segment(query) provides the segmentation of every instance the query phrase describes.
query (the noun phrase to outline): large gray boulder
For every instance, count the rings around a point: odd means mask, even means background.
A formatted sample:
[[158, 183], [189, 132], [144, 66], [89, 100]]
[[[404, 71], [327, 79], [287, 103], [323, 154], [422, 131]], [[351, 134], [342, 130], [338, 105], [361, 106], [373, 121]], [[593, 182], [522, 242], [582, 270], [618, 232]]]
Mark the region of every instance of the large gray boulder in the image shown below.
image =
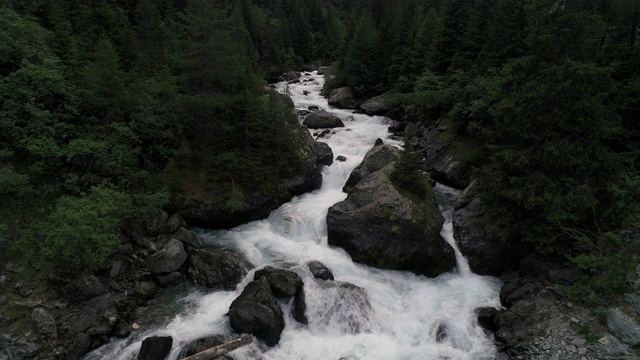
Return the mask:
[[344, 127], [343, 121], [338, 117], [326, 111], [322, 110], [317, 110], [305, 116], [302, 124], [311, 129], [324, 129], [329, 128]]
[[187, 253], [185, 251], [183, 243], [176, 239], [171, 239], [163, 249], [152, 255], [147, 259], [146, 264], [147, 268], [151, 273], [156, 274], [169, 273], [178, 270], [184, 263], [187, 257]]
[[138, 355], [137, 360], [164, 360], [170, 352], [172, 347], [173, 342], [173, 338], [170, 336], [156, 336], [152, 337], [148, 337], [143, 340], [140, 351]]
[[381, 268], [410, 271], [434, 277], [453, 268], [456, 264], [454, 252], [439, 234], [444, 220], [436, 205], [434, 195], [430, 196], [421, 203], [417, 203], [400, 193], [390, 181], [389, 175], [393, 168], [392, 163], [357, 183], [345, 201], [340, 202], [330, 208], [327, 215], [328, 237], [329, 244], [342, 247], [351, 255], [354, 261]]
[[385, 115], [389, 111], [390, 107], [386, 105], [385, 100], [385, 95], [380, 95], [369, 99], [360, 105], [360, 109], [362, 109], [366, 114], [371, 116], [376, 115]]
[[308, 262], [308, 267], [311, 273], [316, 279], [325, 280], [334, 280], [334, 276], [330, 270], [322, 263], [316, 260]]
[[609, 308], [607, 311], [607, 326], [610, 332], [612, 333], [624, 343], [632, 347], [640, 345], [640, 327], [636, 321], [622, 312], [619, 308]]
[[188, 250], [188, 268], [187, 273], [190, 280], [197, 284], [216, 289], [234, 290], [239, 282], [240, 283], [252, 266], [249, 262], [237, 255], [223, 249], [213, 248]]
[[471, 169], [461, 157], [460, 154], [467, 154], [475, 149], [476, 144], [472, 144], [472, 140], [463, 137], [457, 133], [453, 124], [446, 123], [446, 125], [436, 126], [432, 126], [426, 129], [420, 139], [418, 145], [423, 155], [424, 164], [433, 179], [444, 184], [458, 188], [465, 188], [471, 183]]
[[31, 322], [38, 333], [50, 339], [55, 339], [58, 337], [58, 333], [56, 323], [54, 318], [43, 308], [36, 308], [32, 313], [31, 318]]
[[364, 178], [373, 173], [380, 170], [390, 163], [399, 159], [400, 155], [400, 150], [390, 145], [381, 145], [379, 146], [374, 146], [365, 156], [363, 160], [351, 173], [343, 189], [346, 192]]
[[338, 108], [353, 108], [353, 103], [354, 99], [352, 91], [349, 87], [342, 87], [333, 90], [330, 94], [328, 100], [328, 104], [334, 106]]
[[238, 298], [235, 299], [230, 306], [228, 315], [231, 327], [238, 333], [247, 333], [252, 334], [269, 346], [274, 346], [279, 342], [281, 334], [285, 326], [283, 313], [279, 306], [278, 302], [271, 290], [270, 284], [266, 277], [262, 277], [249, 283]]
[[173, 235], [174, 238], [180, 241], [186, 245], [190, 246], [197, 249], [200, 249], [204, 247], [204, 244], [202, 239], [199, 235], [192, 231], [184, 228], [185, 227], [180, 227]]
[[325, 166], [323, 165], [330, 166], [333, 162], [333, 154], [332, 150], [328, 144], [324, 142], [316, 142], [317, 164], [319, 166]]
[[299, 275], [291, 270], [279, 269], [268, 266], [255, 272], [254, 279], [258, 280], [264, 277], [268, 280], [274, 295], [279, 298], [289, 298], [294, 296], [299, 289], [303, 287], [303, 282]]

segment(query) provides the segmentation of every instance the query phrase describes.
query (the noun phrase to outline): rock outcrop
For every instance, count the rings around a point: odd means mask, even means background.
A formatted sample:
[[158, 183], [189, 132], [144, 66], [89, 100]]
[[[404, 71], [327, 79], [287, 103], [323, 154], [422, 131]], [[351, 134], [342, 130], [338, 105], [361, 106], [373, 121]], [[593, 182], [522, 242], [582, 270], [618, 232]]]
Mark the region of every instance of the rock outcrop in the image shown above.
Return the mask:
[[416, 203], [400, 193], [390, 181], [389, 174], [393, 168], [392, 163], [380, 170], [366, 177], [354, 186], [346, 200], [338, 203], [330, 208], [327, 215], [328, 237], [329, 244], [342, 247], [351, 255], [354, 261], [382, 268], [410, 271], [434, 277], [455, 267], [455, 257], [452, 249], [439, 234], [444, 220], [438, 209], [432, 196], [421, 203]]
[[155, 274], [168, 273], [178, 270], [184, 263], [187, 258], [187, 254], [185, 251], [183, 243], [176, 239], [171, 239], [165, 247], [147, 259], [147, 267], [151, 273]]
[[333, 90], [330, 94], [328, 100], [328, 104], [334, 106], [338, 108], [353, 108], [354, 103], [354, 99], [352, 91], [349, 87], [342, 87]]
[[346, 192], [367, 176], [381, 169], [390, 163], [400, 158], [400, 150], [390, 145], [382, 145], [380, 146], [374, 146], [365, 156], [363, 160], [351, 173], [343, 189]]
[[262, 277], [249, 283], [238, 298], [235, 299], [230, 306], [228, 315], [231, 327], [238, 333], [247, 333], [252, 334], [269, 346], [274, 346], [279, 342], [281, 334], [285, 326], [283, 313], [279, 306], [278, 302], [271, 290], [270, 284], [266, 277]]
[[344, 127], [343, 121], [338, 117], [326, 111], [322, 110], [317, 110], [305, 116], [303, 123], [306, 126], [311, 129], [323, 129], [340, 127]]
[[272, 291], [275, 296], [279, 298], [290, 298], [296, 295], [299, 289], [303, 287], [303, 282], [299, 275], [292, 271], [283, 269], [279, 269], [268, 266], [255, 272], [254, 279], [258, 280], [264, 277], [269, 283]]
[[384, 115], [388, 112], [390, 108], [385, 103], [385, 95], [380, 95], [374, 97], [367, 100], [359, 106], [361, 110], [363, 110], [366, 114], [371, 116], [378, 115]]

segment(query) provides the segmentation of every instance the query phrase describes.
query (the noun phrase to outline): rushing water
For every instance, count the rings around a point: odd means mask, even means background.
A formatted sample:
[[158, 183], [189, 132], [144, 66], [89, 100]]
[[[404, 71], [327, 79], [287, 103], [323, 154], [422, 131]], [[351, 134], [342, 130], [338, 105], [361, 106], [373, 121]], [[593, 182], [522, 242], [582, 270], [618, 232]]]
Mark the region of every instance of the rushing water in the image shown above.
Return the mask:
[[[278, 91], [289, 93], [298, 109], [305, 109], [312, 104], [329, 110], [344, 120], [346, 127], [334, 130], [322, 140], [330, 144], [335, 156], [343, 155], [348, 159], [344, 162], [336, 162], [323, 170], [323, 184], [321, 189], [295, 198], [271, 213], [268, 219], [252, 222], [227, 231], [204, 232], [207, 243], [233, 250], [242, 254], [259, 269], [267, 265], [290, 268], [304, 279], [309, 325], [298, 324], [290, 315], [290, 303], [282, 302], [286, 325], [279, 344], [272, 349], [255, 342], [231, 353], [235, 359], [328, 359], [332, 360], [405, 359], [494, 359], [495, 351], [492, 339], [478, 326], [473, 309], [484, 306], [499, 306], [498, 296], [500, 283], [497, 279], [473, 274], [464, 258], [455, 246], [451, 221], [453, 214], [450, 204], [458, 194], [456, 190], [440, 185], [436, 188], [446, 220], [441, 234], [456, 250], [458, 268], [433, 279], [405, 272], [382, 270], [354, 263], [343, 249], [328, 247], [327, 242], [326, 215], [329, 207], [347, 196], [341, 189], [353, 168], [360, 163], [377, 138], [384, 138], [386, 143], [400, 145], [397, 141], [390, 139], [384, 117], [372, 117], [345, 110], [331, 109], [319, 94], [324, 78], [314, 73], [301, 77], [302, 82], [290, 85], [278, 83]], [[210, 291], [196, 290], [176, 301], [179, 308], [176, 315], [161, 326], [141, 329], [127, 339], [114, 341], [88, 355], [87, 359], [135, 359], [144, 337], [170, 335], [175, 339], [170, 359], [177, 359], [181, 347], [198, 338], [210, 335], [232, 335], [226, 315], [230, 304], [253, 278], [252, 270], [235, 291]], [[366, 293], [326, 286], [323, 282], [314, 280], [306, 266], [309, 260], [319, 260], [332, 271], [337, 281], [349, 282], [365, 289]]]

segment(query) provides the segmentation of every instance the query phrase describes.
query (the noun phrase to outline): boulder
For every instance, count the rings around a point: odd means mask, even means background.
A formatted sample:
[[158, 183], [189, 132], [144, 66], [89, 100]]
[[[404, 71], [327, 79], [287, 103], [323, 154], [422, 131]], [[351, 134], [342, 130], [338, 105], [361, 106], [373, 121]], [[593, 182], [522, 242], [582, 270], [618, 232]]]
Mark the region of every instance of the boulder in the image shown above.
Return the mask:
[[336, 157], [336, 160], [340, 162], [345, 162], [347, 160], [345, 156], [341, 155], [340, 155]]
[[294, 81], [299, 79], [301, 75], [301, 73], [300, 72], [292, 71], [288, 71], [282, 75], [283, 80], [288, 81]]
[[[183, 348], [178, 359], [182, 359], [186, 357], [194, 355], [201, 352], [220, 345], [228, 341], [222, 336], [210, 336], [201, 338], [191, 342]], [[216, 357], [216, 359], [231, 359], [222, 355], [221, 357]]]
[[498, 310], [493, 307], [483, 307], [475, 309], [476, 317], [477, 315], [478, 324], [485, 329], [494, 332], [498, 330], [496, 319], [498, 315]]
[[78, 360], [82, 358], [89, 351], [91, 347], [92, 341], [90, 336], [84, 333], [78, 333], [70, 346], [66, 346], [66, 359], [71, 360]]
[[323, 142], [316, 142], [317, 164], [319, 166], [325, 166], [323, 165], [330, 166], [333, 162], [333, 154], [332, 150], [328, 144]]
[[37, 308], [32, 312], [31, 317], [31, 322], [34, 327], [36, 332], [44, 336], [49, 339], [55, 339], [58, 337], [58, 333], [56, 323], [54, 318], [45, 309], [41, 308]]
[[308, 105], [308, 110], [311, 111], [320, 110], [319, 106], [313, 105], [309, 106]]
[[238, 283], [240, 283], [252, 266], [251, 264], [241, 257], [226, 250], [215, 248], [208, 248], [199, 250], [193, 249], [189, 250], [188, 255], [188, 267], [187, 274], [190, 280], [196, 284], [205, 286], [209, 288], [231, 290], [235, 289]]
[[202, 239], [199, 235], [192, 231], [184, 228], [185, 227], [181, 227], [173, 234], [173, 238], [174, 238], [180, 241], [186, 245], [190, 246], [197, 249], [200, 249], [204, 247], [204, 244]]
[[322, 110], [317, 110], [305, 116], [303, 123], [306, 126], [311, 129], [324, 129], [329, 128], [344, 127], [344, 124], [340, 118], [326, 111]]
[[419, 204], [400, 193], [390, 181], [389, 175], [393, 169], [393, 162], [382, 169], [366, 177], [355, 185], [346, 200], [336, 204], [329, 209], [327, 217], [328, 241], [330, 245], [342, 247], [351, 255], [354, 261], [382, 268], [398, 270], [406, 270], [433, 277], [450, 270], [456, 265], [454, 251], [439, 235], [444, 220], [436, 204], [433, 194]]
[[86, 301], [106, 292], [107, 288], [96, 276], [83, 274], [85, 275], [80, 275], [66, 284], [61, 292], [64, 297], [71, 301], [77, 302]]
[[141, 281], [136, 284], [135, 289], [135, 295], [141, 299], [144, 300], [148, 300], [152, 298], [154, 298], [153, 297], [157, 291], [157, 287], [153, 282], [147, 281]]
[[174, 214], [169, 217], [170, 218], [166, 221], [165, 228], [166, 233], [171, 234], [175, 233], [179, 228], [183, 227], [187, 227], [187, 224], [180, 214]]
[[155, 336], [153, 337], [148, 337], [142, 341], [140, 351], [138, 355], [137, 360], [164, 360], [170, 352], [172, 347], [173, 341], [172, 336]]
[[447, 126], [445, 132], [436, 126], [432, 126], [427, 129], [419, 140], [419, 147], [423, 155], [425, 168], [430, 172], [432, 178], [437, 181], [456, 188], [465, 188], [471, 183], [471, 169], [457, 154], [472, 152], [477, 145], [473, 140], [460, 136], [456, 131], [454, 126]]
[[320, 66], [319, 68], [318, 66], [317, 73], [319, 75], [324, 75], [326, 70], [329, 67], [324, 66]]
[[270, 284], [266, 277], [262, 277], [249, 283], [238, 298], [235, 299], [230, 306], [228, 315], [231, 327], [238, 333], [247, 333], [252, 334], [269, 346], [274, 346], [279, 342], [281, 334], [285, 325], [282, 311], [279, 306], [278, 302], [271, 290]]
[[90, 335], [107, 335], [111, 333], [121, 319], [116, 310], [117, 302], [114, 294], [108, 293], [92, 300], [85, 306], [81, 314], [71, 325], [69, 329], [69, 334], [73, 335], [83, 333]]
[[313, 260], [308, 263], [308, 267], [311, 273], [314, 277], [314, 278], [322, 280], [334, 280], [334, 277], [332, 273], [325, 265], [318, 261]]
[[117, 259], [112, 262], [109, 272], [109, 277], [111, 278], [115, 278], [129, 271], [130, 268], [128, 263], [125, 261], [121, 259]]
[[606, 313], [607, 315], [607, 326], [610, 332], [623, 342], [632, 347], [640, 345], [640, 327], [635, 320], [625, 314], [619, 308], [609, 308]]
[[518, 302], [508, 310], [500, 314], [497, 319], [498, 330], [495, 335], [497, 340], [507, 344], [517, 344], [524, 341], [528, 341], [534, 338], [537, 334], [535, 330], [537, 323], [544, 321], [544, 317], [541, 311], [537, 311], [537, 303], [533, 300], [523, 300]]
[[298, 322], [302, 324], [308, 324], [308, 319], [306, 315], [306, 299], [303, 285], [296, 292], [293, 305], [291, 312], [294, 319]]
[[366, 114], [371, 116], [376, 115], [385, 115], [389, 111], [390, 107], [385, 104], [385, 100], [384, 95], [380, 95], [369, 99], [360, 105], [360, 109], [364, 111]]
[[338, 108], [353, 108], [353, 102], [354, 98], [351, 89], [348, 87], [343, 87], [332, 90], [329, 96], [328, 104], [334, 106]]
[[169, 216], [164, 210], [160, 210], [156, 215], [146, 221], [146, 229], [148, 233], [152, 236], [156, 236], [161, 233], [164, 229]]
[[298, 170], [292, 175], [272, 182], [273, 186], [268, 188], [242, 189], [244, 197], [241, 207], [231, 209], [224, 204], [231, 198], [228, 189], [217, 184], [209, 184], [208, 190], [195, 197], [191, 193], [174, 191], [171, 205], [189, 224], [211, 228], [217, 228], [228, 229], [252, 221], [268, 217], [271, 211], [291, 200], [294, 196], [319, 189], [322, 184], [322, 167], [317, 164], [316, 142], [307, 129], [301, 127], [291, 133], [293, 142], [298, 145], [297, 151], [302, 163]]
[[186, 253], [182, 242], [176, 239], [171, 239], [167, 245], [161, 250], [147, 258], [146, 262], [146, 266], [149, 271], [154, 274], [170, 273], [179, 269], [184, 263], [187, 257], [187, 253]]
[[279, 298], [289, 298], [294, 296], [299, 289], [304, 285], [299, 275], [292, 271], [283, 269], [279, 269], [268, 266], [255, 272], [254, 279], [258, 280], [264, 277], [268, 280], [274, 295]]
[[180, 283], [184, 280], [184, 276], [179, 272], [175, 271], [165, 275], [161, 275], [157, 277], [158, 284], [162, 287], [168, 287], [176, 285]]
[[572, 285], [577, 282], [581, 278], [582, 274], [580, 270], [576, 268], [567, 268], [563, 269], [551, 270], [548, 272], [549, 276], [549, 280], [554, 283], [558, 284], [567, 285]]
[[364, 178], [373, 173], [383, 168], [392, 162], [396, 161], [400, 156], [400, 150], [390, 145], [384, 145], [380, 146], [374, 146], [365, 156], [363, 160], [351, 173], [343, 189], [345, 192], [354, 186]]
[[486, 231], [485, 209], [483, 204], [478, 198], [474, 198], [467, 206], [455, 211], [453, 221], [454, 233], [454, 237], [460, 251], [467, 259], [472, 272], [484, 275], [492, 275], [497, 276], [513, 267], [517, 262], [516, 251], [511, 252], [506, 243], [499, 240], [495, 240], [488, 237]]
[[384, 142], [381, 138], [377, 138], [374, 144], [374, 146], [379, 146], [384, 144]]

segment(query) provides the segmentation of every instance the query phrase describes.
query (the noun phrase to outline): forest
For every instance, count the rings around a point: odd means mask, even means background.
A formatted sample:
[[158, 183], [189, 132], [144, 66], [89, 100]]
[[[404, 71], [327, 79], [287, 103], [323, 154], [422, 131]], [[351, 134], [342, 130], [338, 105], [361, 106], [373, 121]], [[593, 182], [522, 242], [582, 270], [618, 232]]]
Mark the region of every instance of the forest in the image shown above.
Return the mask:
[[385, 93], [391, 112], [403, 121], [433, 123], [442, 118], [454, 119], [458, 135], [475, 139], [482, 145], [467, 156], [476, 176], [481, 179], [481, 196], [492, 222], [490, 234], [506, 241], [524, 241], [535, 245], [535, 251], [551, 258], [569, 259], [586, 271], [604, 275], [602, 289], [619, 287], [620, 272], [630, 265], [635, 243], [627, 241], [624, 235], [640, 229], [640, 3], [636, 0], [409, 0], [400, 2], [379, 0], [158, 0], [34, 1], [6, 0], [0, 3], [0, 251], [10, 257], [37, 256], [57, 264], [80, 266], [99, 264], [116, 248], [121, 220], [145, 216], [166, 204], [173, 190], [200, 185], [183, 180], [201, 176], [229, 187], [229, 191], [256, 186], [256, 179], [284, 173], [297, 166], [292, 140], [282, 136], [282, 129], [296, 121], [286, 103], [264, 89], [284, 71], [329, 64], [327, 87], [350, 86], [361, 99]]

